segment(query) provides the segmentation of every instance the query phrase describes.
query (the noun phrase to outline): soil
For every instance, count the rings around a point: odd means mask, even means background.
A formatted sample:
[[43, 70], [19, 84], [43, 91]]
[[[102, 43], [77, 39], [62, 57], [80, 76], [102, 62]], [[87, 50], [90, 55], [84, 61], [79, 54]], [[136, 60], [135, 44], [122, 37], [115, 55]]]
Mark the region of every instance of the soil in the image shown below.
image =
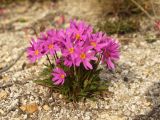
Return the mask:
[[[0, 75], [0, 119], [3, 120], [48, 120], [89, 120], [160, 120], [160, 113], [159, 115], [160, 108], [160, 53], [160, 39], [157, 31], [154, 30], [152, 22], [147, 18], [143, 16], [140, 27], [140, 31], [135, 33], [122, 35], [113, 35], [121, 44], [121, 58], [117, 63], [115, 71], [104, 70], [101, 75], [102, 79], [110, 80], [111, 82], [107, 96], [105, 96], [103, 100], [94, 101], [88, 100], [85, 103], [81, 102], [75, 106], [71, 103], [65, 103], [62, 96], [55, 93], [50, 95], [49, 89], [35, 84], [33, 80], [38, 77], [39, 73], [43, 68], [42, 64], [45, 60], [44, 58], [36, 64], [30, 64], [26, 57], [26, 53], [22, 56], [14, 66], [6, 72]], [[85, 1], [81, 0], [76, 1], [74, 0], [66, 0], [54, 3], [49, 1], [41, 3], [37, 2], [33, 3], [27, 2], [14, 3], [0, 8], [0, 68], [3, 68], [16, 59], [23, 49], [28, 46], [31, 38], [36, 36], [36, 33], [40, 33], [40, 32], [50, 28], [60, 28], [68, 26], [70, 19], [78, 18], [84, 20], [94, 26], [105, 16], [103, 9], [97, 0], [89, 0]], [[110, 3], [107, 3], [108, 9], [104, 12], [109, 13], [112, 9]], [[62, 21], [64, 17], [66, 21]], [[116, 19], [116, 16], [112, 18]]]

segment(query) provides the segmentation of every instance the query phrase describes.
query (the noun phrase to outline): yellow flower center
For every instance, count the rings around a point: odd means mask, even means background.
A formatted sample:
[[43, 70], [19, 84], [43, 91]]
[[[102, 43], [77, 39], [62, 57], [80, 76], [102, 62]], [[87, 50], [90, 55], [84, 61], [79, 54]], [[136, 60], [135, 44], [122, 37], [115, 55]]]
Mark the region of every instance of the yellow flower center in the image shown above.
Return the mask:
[[63, 74], [62, 73], [60, 77], [63, 79], [65, 78], [65, 75]]
[[71, 54], [74, 52], [74, 48], [70, 48], [69, 51], [70, 55]]
[[96, 47], [96, 42], [91, 42], [90, 44], [94, 47]]
[[50, 49], [53, 49], [54, 48], [53, 44], [52, 44], [48, 45], [49, 50]]
[[78, 34], [76, 34], [76, 40], [80, 40], [80, 35]]
[[39, 52], [38, 50], [34, 50], [36, 51], [34, 52], [36, 56], [40, 53]]
[[85, 59], [86, 58], [86, 54], [84, 53], [83, 52], [80, 56], [81, 59]]

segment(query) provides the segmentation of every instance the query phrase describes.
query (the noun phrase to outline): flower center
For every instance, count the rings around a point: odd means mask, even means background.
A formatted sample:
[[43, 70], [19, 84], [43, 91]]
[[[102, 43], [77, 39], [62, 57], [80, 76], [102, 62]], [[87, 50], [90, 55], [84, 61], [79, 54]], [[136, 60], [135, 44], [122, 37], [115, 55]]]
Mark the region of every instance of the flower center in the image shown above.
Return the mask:
[[36, 56], [40, 53], [39, 52], [38, 50], [34, 50], [36, 51], [34, 52]]
[[91, 42], [90, 44], [94, 47], [96, 47], [96, 42]]
[[54, 48], [53, 44], [49, 44], [48, 47], [49, 49], [53, 49]]
[[74, 51], [74, 48], [69, 48], [69, 52], [71, 55]]
[[76, 34], [76, 40], [80, 40], [80, 35], [78, 34]]
[[106, 52], [106, 56], [107, 58], [111, 56], [109, 52], [107, 50]]
[[81, 59], [85, 59], [86, 58], [86, 54], [84, 53], [83, 52], [80, 56]]
[[63, 79], [66, 77], [64, 76], [66, 75], [62, 74], [59, 76]]

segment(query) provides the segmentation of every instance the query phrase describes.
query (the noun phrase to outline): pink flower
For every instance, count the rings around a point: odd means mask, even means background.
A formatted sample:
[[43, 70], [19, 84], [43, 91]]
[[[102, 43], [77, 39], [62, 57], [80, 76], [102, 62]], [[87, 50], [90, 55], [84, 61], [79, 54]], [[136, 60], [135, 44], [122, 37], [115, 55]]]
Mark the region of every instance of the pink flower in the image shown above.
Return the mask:
[[[91, 62], [97, 60], [97, 55], [101, 61], [106, 63], [109, 69], [114, 69], [114, 62], [119, 59], [119, 44], [105, 34], [101, 32], [93, 33], [93, 28], [89, 25], [82, 21], [79, 21], [73, 20], [70, 22], [70, 26], [66, 29], [57, 30], [53, 29], [48, 30], [44, 33], [41, 33], [40, 36], [37, 41], [33, 40], [32, 39], [31, 45], [27, 50], [28, 54], [28, 58], [29, 58], [31, 62], [35, 62], [36, 60], [41, 58], [44, 55], [49, 54], [55, 57], [52, 59], [54, 59], [56, 66], [60, 67], [65, 66], [70, 67], [74, 66], [78, 67], [82, 64], [83, 65], [85, 69], [93, 69]], [[60, 82], [58, 78], [58, 81], [56, 76], [56, 83], [59, 84], [63, 83], [64, 81]], [[57, 51], [58, 53], [59, 51], [58, 56], [54, 56]], [[59, 71], [57, 72], [63, 72], [58, 69]]]
[[103, 36], [99, 36], [99, 32], [98, 34], [91, 34], [89, 37], [89, 42], [88, 40], [90, 47], [91, 45], [93, 49], [97, 51], [95, 52], [100, 52], [105, 45], [106, 47], [106, 42], [103, 41]]
[[75, 51], [76, 46], [73, 46], [75, 45], [71, 42], [71, 38], [67, 36], [66, 35], [66, 40], [63, 42], [64, 46], [64, 48], [62, 50], [62, 54], [65, 58], [64, 61], [66, 65], [72, 67], [70, 66], [75, 65], [76, 52]]
[[54, 38], [49, 38], [47, 41], [43, 42], [44, 50], [47, 55], [49, 52], [52, 57], [55, 53], [55, 52], [59, 50], [59, 48], [55, 41], [54, 42]]
[[65, 47], [63, 43], [64, 43], [67, 36], [65, 31], [64, 30], [60, 30], [58, 31], [57, 32], [56, 37], [55, 37], [57, 45], [61, 48], [61, 50]]
[[58, 65], [63, 61], [60, 59], [56, 59], [55, 63], [57, 64], [55, 65]]
[[65, 65], [69, 67], [70, 67], [75, 64], [73, 60], [72, 60], [70, 56], [66, 56], [68, 57], [65, 57], [64, 64]]
[[80, 65], [82, 62], [85, 68], [85, 69], [89, 70], [87, 69], [92, 69], [93, 68], [91, 64], [90, 63], [91, 60], [97, 60], [97, 58], [95, 56], [95, 52], [91, 51], [91, 47], [81, 48], [81, 49], [77, 47], [76, 50], [77, 55], [76, 62], [76, 66], [80, 66]]
[[55, 37], [57, 35], [57, 31], [53, 29], [49, 29], [49, 31], [48, 29], [46, 33], [47, 35], [47, 36], [51, 37]]
[[55, 52], [59, 50], [59, 46], [57, 44], [58, 42], [57, 41], [58, 37], [57, 39], [58, 33], [56, 30], [52, 29], [49, 30], [45, 33], [47, 34], [41, 33], [40, 41], [41, 39], [41, 44], [44, 50], [45, 54], [49, 54], [48, 53], [52, 56], [56, 53]]
[[63, 69], [59, 68], [55, 68], [52, 73], [53, 76], [52, 81], [54, 81], [55, 86], [56, 85], [60, 85], [64, 84], [65, 79], [66, 75], [66, 74]]
[[33, 38], [31, 42], [31, 47], [28, 47], [27, 50], [28, 57], [27, 55], [28, 59], [32, 62], [35, 62], [36, 60], [41, 58], [44, 54], [44, 52], [41, 46], [41, 41], [36, 42]]
[[113, 62], [118, 60], [120, 55], [119, 46], [119, 44], [114, 41], [114, 40], [110, 38], [111, 39], [107, 38], [110, 39], [105, 41], [107, 41], [107, 45], [104, 47], [103, 52], [102, 58], [103, 62], [105, 62], [107, 65], [109, 69], [114, 69], [115, 67], [113, 63]]
[[88, 25], [84, 22], [82, 21], [78, 22], [75, 20], [74, 20], [70, 22], [70, 27], [67, 31], [71, 33], [73, 33], [74, 39], [77, 40], [84, 41], [86, 39], [86, 35], [92, 33], [93, 29], [90, 25]]

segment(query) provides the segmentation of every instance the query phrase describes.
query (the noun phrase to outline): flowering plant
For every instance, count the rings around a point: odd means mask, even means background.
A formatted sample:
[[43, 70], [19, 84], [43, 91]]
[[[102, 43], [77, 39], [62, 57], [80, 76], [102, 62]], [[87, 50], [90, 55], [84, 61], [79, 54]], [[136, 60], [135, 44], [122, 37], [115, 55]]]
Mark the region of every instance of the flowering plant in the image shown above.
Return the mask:
[[93, 28], [89, 25], [82, 21], [71, 20], [69, 27], [65, 29], [59, 30], [50, 29], [45, 33], [41, 33], [37, 39], [32, 39], [30, 47], [27, 48], [28, 57], [31, 62], [35, 62], [40, 59], [46, 55], [49, 62], [43, 72], [45, 79], [43, 80], [36, 80], [35, 82], [49, 87], [55, 91], [60, 93], [64, 95], [68, 100], [73, 101], [77, 101], [83, 98], [91, 98], [95, 95], [106, 89], [105, 81], [100, 80], [99, 74], [101, 70], [97, 65], [105, 63], [108, 69], [114, 69], [114, 62], [119, 59], [119, 44], [112, 38], [101, 32], [94, 33]]

